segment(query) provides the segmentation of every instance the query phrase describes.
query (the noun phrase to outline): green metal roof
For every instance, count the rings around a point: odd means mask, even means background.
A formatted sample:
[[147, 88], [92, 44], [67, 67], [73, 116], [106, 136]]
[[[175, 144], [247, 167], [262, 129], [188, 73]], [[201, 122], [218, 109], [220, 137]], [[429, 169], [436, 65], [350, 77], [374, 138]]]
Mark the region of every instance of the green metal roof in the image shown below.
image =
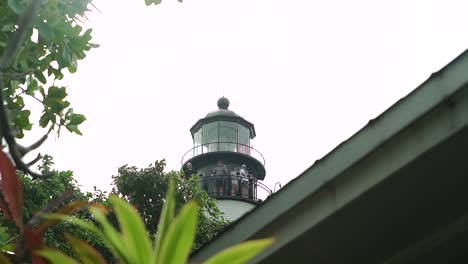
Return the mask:
[[[468, 224], [464, 225], [462, 214], [468, 214], [468, 209], [461, 193], [468, 188], [467, 174], [468, 164], [465, 160], [468, 154], [468, 51], [466, 51], [444, 68], [431, 75], [429, 79], [407, 96], [397, 102], [377, 118], [369, 121], [367, 125], [320, 160], [315, 161], [313, 165], [258, 207], [240, 219], [217, 238], [191, 256], [191, 261], [200, 261], [227, 247], [245, 240], [275, 235], [277, 242], [251, 263], [281, 263], [288, 259], [298, 263], [339, 263], [347, 258], [354, 263], [379, 263], [385, 260], [389, 263], [399, 263], [398, 258], [421, 254], [423, 246], [418, 244], [437, 246], [430, 238], [442, 232], [441, 236], [448, 235], [437, 228], [454, 228], [462, 223], [463, 229], [456, 234], [468, 233]], [[306, 258], [298, 261], [299, 255]], [[375, 241], [379, 237], [383, 242]]]
[[191, 127], [190, 131], [193, 137], [194, 133], [204, 124], [219, 121], [226, 121], [235, 122], [249, 129], [250, 133], [250, 137], [251, 139], [255, 138], [256, 134], [254, 124], [248, 121], [233, 111], [228, 109], [229, 105], [229, 100], [223, 96], [218, 100], [217, 104], [219, 109], [211, 112], [207, 114], [205, 118], [200, 119]]

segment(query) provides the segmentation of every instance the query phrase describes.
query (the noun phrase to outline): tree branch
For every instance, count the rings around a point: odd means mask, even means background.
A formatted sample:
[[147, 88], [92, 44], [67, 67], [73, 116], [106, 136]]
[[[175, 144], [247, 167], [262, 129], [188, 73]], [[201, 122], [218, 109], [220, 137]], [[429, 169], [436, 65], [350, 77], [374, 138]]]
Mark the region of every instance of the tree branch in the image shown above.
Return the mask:
[[59, 197], [53, 199], [43, 208], [39, 211], [34, 214], [32, 218], [28, 221], [27, 226], [32, 226], [37, 225], [40, 221], [40, 217], [41, 215], [50, 213], [53, 209], [63, 202], [74, 193], [73, 192], [72, 190], [67, 190]]
[[25, 165], [29, 166], [27, 167], [30, 167], [36, 163], [44, 157], [39, 153], [36, 158], [31, 161]]
[[[44, 137], [30, 147], [24, 148], [17, 144], [10, 124], [8, 111], [5, 104], [5, 97], [4, 92], [5, 88], [4, 83], [4, 74], [0, 74], [0, 134], [5, 140], [9, 148], [10, 154], [15, 164], [17, 169], [22, 171], [30, 175], [34, 178], [42, 178], [49, 177], [54, 174], [44, 175], [33, 172], [30, 169], [22, 160], [23, 154], [41, 145], [45, 141], [46, 137]], [[27, 32], [31, 29], [33, 20], [38, 12], [41, 1], [39, 0], [33, 0], [24, 13], [18, 18], [18, 27], [12, 38], [11, 38], [0, 59], [0, 72], [1, 72], [10, 67], [12, 62], [16, 57], [19, 50], [22, 47], [27, 36]]]
[[22, 157], [31, 151], [39, 147], [47, 140], [48, 136], [47, 134], [43, 136], [42, 136], [39, 140], [28, 147], [24, 147], [18, 144], [17, 144], [19, 152]]

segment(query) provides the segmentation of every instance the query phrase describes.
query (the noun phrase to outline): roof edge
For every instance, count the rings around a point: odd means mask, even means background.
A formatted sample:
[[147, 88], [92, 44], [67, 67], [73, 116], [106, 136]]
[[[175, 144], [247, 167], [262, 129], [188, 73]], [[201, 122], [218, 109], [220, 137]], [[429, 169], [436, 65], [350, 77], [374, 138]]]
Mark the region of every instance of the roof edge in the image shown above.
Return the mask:
[[[450, 97], [463, 89], [467, 89], [468, 79], [466, 72], [468, 68], [468, 50], [465, 51], [441, 70], [432, 74], [429, 79], [424, 82], [417, 88], [398, 101], [376, 118], [369, 121], [367, 125], [336, 147], [322, 158], [316, 161], [296, 178], [286, 185], [278, 192], [270, 197], [261, 205], [239, 219], [217, 238], [199, 250], [193, 253], [192, 258], [197, 261], [205, 258], [205, 252], [211, 252], [216, 248], [220, 249], [233, 243], [248, 239], [260, 230], [262, 226], [272, 222], [282, 214], [305, 199], [313, 193], [348, 169], [405, 129], [417, 120], [423, 117]], [[318, 184], [310, 186], [311, 179]], [[236, 241], [231, 238], [235, 233]]]

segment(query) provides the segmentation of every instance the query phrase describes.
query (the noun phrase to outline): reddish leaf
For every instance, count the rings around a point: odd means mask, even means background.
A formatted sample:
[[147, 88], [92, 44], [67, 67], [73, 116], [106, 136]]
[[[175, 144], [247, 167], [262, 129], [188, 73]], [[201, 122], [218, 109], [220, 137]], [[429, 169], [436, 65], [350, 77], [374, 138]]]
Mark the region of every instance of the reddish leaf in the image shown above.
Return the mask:
[[43, 247], [43, 243], [42, 238], [38, 233], [31, 229], [27, 227], [25, 227], [23, 233], [24, 237], [25, 245], [28, 249], [29, 250], [33, 251], [34, 250], [40, 249]]
[[44, 248], [44, 244], [43, 243], [42, 238], [39, 234], [27, 227], [23, 230], [25, 246], [30, 253], [32, 257], [32, 263], [35, 264], [47, 264], [48, 262], [43, 258], [35, 254], [34, 251], [40, 249]]
[[[85, 201], [73, 201], [59, 209], [56, 213], [66, 215], [71, 215], [80, 210], [89, 206], [90, 204], [89, 202]], [[41, 234], [45, 232], [48, 228], [60, 222], [59, 220], [53, 219], [48, 219], [35, 228], [34, 230], [36, 233]]]
[[[14, 166], [11, 161], [0, 148], [0, 164], [1, 186], [2, 192], [5, 199], [6, 205], [10, 212], [13, 220], [19, 228], [22, 226], [22, 210], [24, 202], [23, 197], [22, 186], [18, 177]], [[7, 212], [6, 207], [2, 207], [3, 212]]]

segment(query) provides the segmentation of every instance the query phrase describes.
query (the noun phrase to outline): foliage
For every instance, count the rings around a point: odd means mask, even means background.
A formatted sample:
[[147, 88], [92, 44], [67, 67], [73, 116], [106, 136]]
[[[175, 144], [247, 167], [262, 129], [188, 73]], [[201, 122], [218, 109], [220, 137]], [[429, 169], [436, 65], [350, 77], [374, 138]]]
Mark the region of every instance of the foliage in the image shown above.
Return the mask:
[[[145, 4], [148, 6], [153, 4], [156, 5], [160, 4], [162, 1], [163, 0], [145, 0]], [[177, 0], [180, 2], [182, 2], [182, 0]]]
[[[87, 205], [87, 201], [102, 201], [106, 192], [85, 193], [81, 192], [75, 179], [71, 171], [58, 172], [51, 169], [53, 162], [51, 157], [46, 155], [43, 159], [42, 164], [38, 166], [41, 171], [48, 171], [53, 172], [53, 176], [45, 179], [35, 179], [18, 171], [18, 174], [21, 184], [21, 189], [24, 194], [24, 205], [22, 209], [22, 222], [26, 224], [27, 228], [38, 228], [36, 233], [43, 239], [43, 244], [57, 249], [68, 254], [74, 254], [64, 235], [67, 232], [84, 240], [100, 251], [102, 255], [108, 259], [112, 258], [111, 253], [102, 241], [91, 233], [86, 232], [82, 229], [66, 223], [60, 223], [39, 231], [40, 220], [35, 213], [42, 211], [45, 212], [53, 212], [74, 204], [80, 208]], [[0, 229], [0, 244], [3, 251], [13, 251], [13, 246], [12, 242], [19, 242], [18, 239], [23, 235], [17, 233], [17, 228], [14, 224], [8, 223], [6, 215], [0, 214], [0, 223], [2, 223]], [[76, 213], [76, 216], [87, 221], [91, 221], [91, 215], [88, 210], [83, 210]], [[78, 208], [69, 212], [71, 213], [76, 212]]]
[[[97, 190], [93, 193], [89, 192], [85, 193], [81, 191], [73, 175], [73, 171], [53, 171], [53, 176], [45, 179], [35, 179], [29, 176], [19, 172], [18, 174], [22, 183], [24, 194], [24, 200], [23, 221], [27, 221], [33, 217], [35, 213], [48, 206], [54, 203], [54, 199], [60, 197], [65, 193], [69, 193], [69, 196], [60, 203], [55, 205], [50, 211], [55, 211], [73, 201], [102, 202], [106, 200], [106, 192], [102, 192]], [[68, 254], [74, 254], [64, 235], [67, 232], [84, 240], [96, 248], [109, 260], [112, 256], [109, 251], [102, 241], [93, 235], [85, 232], [81, 229], [65, 223], [60, 223], [48, 229], [44, 234], [44, 242], [48, 245]], [[42, 164], [37, 167], [43, 172], [47, 172], [52, 171], [51, 167], [53, 164], [52, 157], [46, 155], [43, 159]], [[80, 219], [91, 220], [92, 218], [88, 210], [83, 210], [75, 213]]]
[[[92, 212], [102, 229], [97, 226], [73, 217], [57, 214], [47, 215], [47, 219], [58, 219], [70, 222], [98, 235], [108, 244], [120, 263], [165, 264], [165, 263], [182, 264], [187, 262], [195, 236], [197, 223], [198, 205], [193, 201], [183, 206], [176, 217], [174, 217], [176, 204], [175, 197], [175, 186], [171, 180], [166, 198], [166, 202], [163, 207], [159, 222], [156, 240], [153, 246], [152, 240], [145, 227], [144, 223], [136, 209], [124, 200], [115, 196], [111, 196], [110, 200], [118, 220], [121, 232], [117, 231], [107, 219], [105, 215], [106, 211], [101, 207], [90, 207]], [[273, 239], [261, 239], [242, 243], [219, 253], [205, 262], [209, 264], [232, 263], [244, 263], [273, 243]], [[69, 239], [79, 258], [83, 263], [106, 263], [94, 249], [75, 239]], [[78, 263], [77, 261], [56, 250], [50, 249], [38, 250], [37, 253], [52, 263]]]
[[165, 165], [165, 161], [161, 160], [149, 165], [148, 168], [139, 169], [135, 167], [130, 167], [126, 165], [119, 168], [117, 176], [113, 176], [113, 183], [115, 186], [113, 192], [119, 195], [132, 204], [137, 208], [144, 221], [146, 227], [152, 235], [156, 234], [158, 227], [158, 220], [160, 217], [167, 193], [170, 178], [174, 179], [177, 190], [175, 202], [176, 211], [179, 211], [182, 206], [189, 201], [193, 200], [198, 204], [201, 209], [199, 216], [195, 247], [195, 249], [214, 238], [227, 224], [224, 220], [221, 213], [217, 207], [214, 199], [210, 198], [199, 186], [198, 178], [194, 175], [188, 179], [182, 179], [183, 172], [164, 172]]
[[[20, 262], [31, 261], [35, 264], [42, 263], [78, 263], [73, 257], [79, 258], [82, 263], [108, 263], [97, 250], [85, 240], [91, 236], [97, 237], [97, 241], [102, 241], [110, 250], [115, 259], [120, 263], [186, 263], [194, 244], [199, 216], [203, 214], [195, 201], [190, 201], [180, 208], [178, 216], [175, 217], [177, 204], [176, 191], [176, 184], [170, 178], [165, 198], [165, 202], [161, 210], [158, 228], [155, 236], [146, 229], [145, 223], [135, 207], [115, 194], [108, 198], [111, 209], [117, 220], [118, 228], [114, 227], [108, 218], [109, 212], [107, 208], [101, 204], [84, 201], [75, 201], [65, 204], [72, 192], [66, 191], [57, 199], [50, 200], [39, 212], [34, 214], [26, 223], [23, 207], [25, 199], [22, 185], [11, 161], [1, 149], [0, 152], [0, 165], [1, 184], [0, 207], [5, 219], [10, 221], [17, 231], [12, 240], [8, 238], [4, 228], [0, 228], [0, 238], [1, 242], [0, 261], [4, 263], [11, 263], [10, 259], [1, 252], [14, 251], [14, 262]], [[240, 244], [224, 251], [215, 256], [206, 262], [211, 264], [224, 263], [243, 263], [274, 242], [271, 238]], [[70, 248], [74, 251], [72, 254], [47, 246], [44, 242], [46, 230], [59, 225], [65, 226], [67, 231], [61, 229]], [[68, 172], [57, 179], [67, 179], [64, 184], [71, 188], [76, 187]], [[81, 209], [88, 206], [91, 214], [86, 217], [71, 216]], [[44, 170], [50, 170], [51, 159], [45, 158], [41, 167]], [[51, 178], [52, 187], [60, 187], [60, 180]], [[45, 214], [46, 221], [40, 222], [37, 216]], [[156, 162], [156, 167], [164, 168], [164, 162]], [[39, 191], [42, 186], [35, 185]], [[57, 211], [50, 215], [51, 211]], [[75, 195], [80, 196], [79, 192]]]
[[[2, 0], [0, 4], [0, 179], [1, 186], [0, 201], [1, 216], [0, 237], [0, 263], [18, 262], [47, 263], [46, 259], [66, 263], [76, 263], [72, 258], [46, 245], [45, 240], [55, 241], [53, 227], [57, 230], [55, 234], [69, 231], [74, 234], [64, 234], [71, 247], [61, 249], [66, 251], [72, 248], [83, 263], [105, 263], [104, 259], [87, 243], [77, 238], [87, 239], [94, 234], [105, 242], [119, 260], [124, 263], [139, 263], [151, 260], [161, 263], [182, 263], [186, 261], [195, 235], [198, 217], [203, 218], [206, 214], [220, 217], [219, 212], [208, 206], [209, 202], [195, 192], [183, 191], [177, 201], [186, 201], [191, 198], [199, 199], [204, 213], [200, 213], [194, 201], [179, 209], [179, 216], [174, 219], [175, 209], [174, 187], [169, 191], [161, 218], [165, 220], [159, 225], [154, 249], [152, 245], [151, 236], [137, 212], [130, 204], [115, 196], [110, 198], [121, 232], [112, 227], [105, 214], [105, 207], [99, 204], [91, 204], [87, 201], [90, 197], [79, 192], [71, 172], [52, 172], [49, 166], [51, 160], [44, 160], [41, 174], [33, 173], [28, 167], [40, 160], [40, 156], [28, 164], [22, 158], [29, 152], [37, 148], [47, 139], [47, 135], [56, 128], [59, 134], [62, 127], [81, 135], [78, 126], [87, 119], [83, 115], [75, 113], [67, 100], [67, 88], [56, 83], [64, 77], [63, 71], [67, 68], [70, 73], [77, 71], [77, 62], [86, 57], [86, 52], [97, 45], [91, 43], [91, 29], [85, 30], [79, 25], [85, 19], [91, 0]], [[25, 147], [18, 144], [15, 139], [24, 137], [24, 131], [32, 129], [30, 102], [36, 100], [42, 107], [42, 112], [36, 121], [48, 133], [31, 146]], [[56, 210], [56, 217], [41, 222], [38, 216]], [[209, 263], [222, 263], [223, 256], [236, 256], [230, 251], [219, 256]], [[270, 244], [271, 240], [259, 241], [260, 247], [250, 246], [252, 252]], [[84, 212], [79, 216], [69, 216], [91, 205], [91, 214]], [[239, 258], [244, 253], [246, 245], [235, 249]], [[159, 4], [162, 0], [145, 0], [146, 5]], [[44, 188], [53, 188], [53, 195], [43, 192]], [[16, 169], [30, 175], [17, 176]], [[5, 251], [13, 251], [13, 256], [4, 255]], [[74, 228], [71, 224], [77, 225], [85, 229]], [[5, 154], [7, 148], [12, 160]], [[178, 183], [178, 188], [183, 188], [184, 184]], [[70, 221], [60, 222], [60, 218]], [[98, 199], [105, 197], [100, 193]], [[80, 198], [84, 200], [67, 201]], [[65, 243], [56, 243], [59, 247]], [[24, 197], [23, 187], [27, 193]], [[27, 96], [34, 100], [26, 100]]]
[[[25, 221], [33, 216], [33, 214], [46, 206], [55, 198], [59, 197], [66, 192], [72, 192], [66, 200], [62, 202], [62, 206], [66, 201], [77, 200], [87, 200], [88, 198], [85, 194], [80, 191], [77, 181], [74, 179], [72, 171], [53, 171], [53, 176], [49, 178], [39, 180], [31, 178], [31, 177], [20, 172], [18, 174], [22, 183], [24, 194], [24, 199], [23, 220]], [[42, 171], [52, 171], [51, 167], [53, 164], [52, 158], [47, 155], [42, 160], [42, 164], [38, 166]]]
[[[97, 45], [91, 43], [91, 29], [85, 30], [79, 25], [86, 17], [86, 13], [91, 0], [48, 0], [41, 3], [37, 11], [37, 17], [32, 20], [32, 29], [26, 29], [24, 42], [10, 64], [1, 71], [4, 75], [3, 82], [5, 89], [4, 100], [9, 111], [12, 129], [14, 128], [16, 137], [22, 138], [25, 130], [32, 129], [31, 112], [26, 104], [25, 97], [30, 97], [42, 104], [42, 114], [37, 121], [41, 127], [51, 130], [57, 127], [65, 126], [69, 131], [80, 134], [78, 127], [85, 119], [83, 115], [75, 113], [66, 99], [67, 93], [65, 86], [55, 86], [55, 80], [61, 80], [64, 76], [64, 68], [72, 73], [77, 71], [77, 62], [86, 57], [86, 52]], [[19, 29], [19, 18], [26, 10], [32, 1], [21, 1], [9, 0], [0, 2], [0, 55], [8, 51], [8, 45]]]
[[[77, 72], [78, 62], [86, 57], [86, 52], [99, 46], [90, 42], [92, 29], [85, 29], [80, 25], [87, 19], [86, 14], [92, 4], [92, 0], [2, 0], [0, 4], [0, 55], [5, 55], [0, 58], [1, 87], [4, 92], [2, 100], [8, 110], [8, 117], [13, 134], [18, 138], [22, 138], [25, 130], [31, 130], [33, 125], [31, 121], [31, 112], [24, 97], [30, 97], [42, 104], [42, 114], [36, 122], [42, 127], [50, 131], [63, 126], [73, 133], [80, 134], [79, 125], [86, 120], [85, 116], [74, 112], [67, 100], [66, 86], [57, 86], [55, 81], [63, 79], [65, 68], [71, 73]], [[159, 4], [162, 0], [145, 0], [146, 5]]]
[[[49, 133], [56, 128], [59, 135], [63, 126], [71, 132], [81, 134], [78, 126], [86, 120], [85, 116], [74, 112], [67, 100], [67, 92], [65, 87], [58, 85], [57, 81], [63, 78], [65, 69], [72, 73], [77, 70], [77, 62], [86, 57], [86, 52], [97, 45], [91, 43], [91, 29], [85, 30], [79, 25], [85, 18], [92, 0], [2, 0], [0, 4], [0, 144], [2, 149], [5, 141], [16, 168], [36, 178], [44, 178], [52, 174], [44, 175], [33, 172], [28, 168], [40, 159], [40, 155], [28, 164], [23, 161], [23, 157], [29, 152], [39, 147], [46, 140]], [[47, 133], [35, 143], [27, 147], [22, 146], [17, 143], [17, 138], [23, 138], [25, 130], [32, 130], [30, 101], [37, 101], [42, 108], [42, 114], [35, 117], [40, 127], [47, 129]]]

